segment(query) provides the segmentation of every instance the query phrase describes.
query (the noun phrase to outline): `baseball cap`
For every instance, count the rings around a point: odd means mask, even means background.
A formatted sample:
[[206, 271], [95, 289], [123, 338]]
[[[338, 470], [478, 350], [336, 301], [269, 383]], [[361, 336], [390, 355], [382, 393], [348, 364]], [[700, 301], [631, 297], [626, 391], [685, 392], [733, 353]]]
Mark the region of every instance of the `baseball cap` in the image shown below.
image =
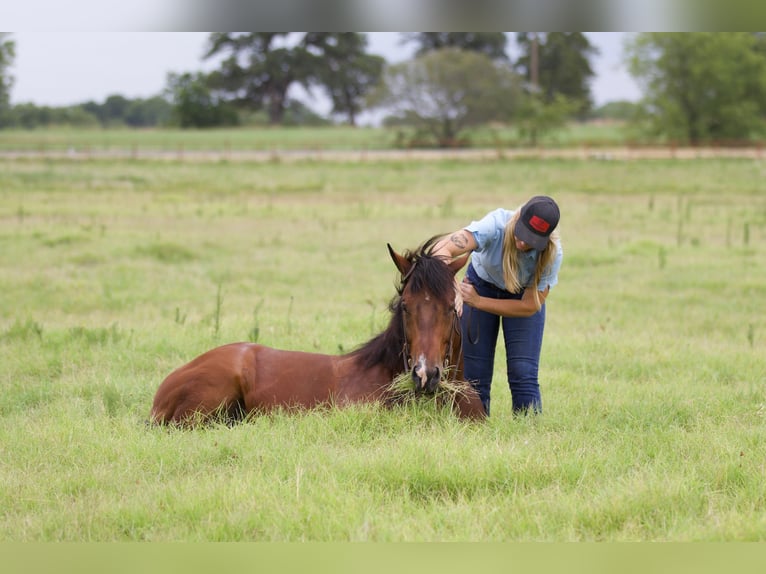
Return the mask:
[[560, 214], [559, 207], [553, 199], [547, 196], [534, 196], [521, 207], [520, 215], [514, 229], [515, 236], [538, 251], [544, 250], [548, 243], [549, 237], [559, 223]]

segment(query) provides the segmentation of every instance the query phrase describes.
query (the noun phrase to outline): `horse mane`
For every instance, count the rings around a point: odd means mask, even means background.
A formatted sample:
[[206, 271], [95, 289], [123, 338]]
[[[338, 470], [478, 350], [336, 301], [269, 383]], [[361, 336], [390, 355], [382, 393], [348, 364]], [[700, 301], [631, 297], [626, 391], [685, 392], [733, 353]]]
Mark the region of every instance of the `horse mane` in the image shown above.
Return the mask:
[[351, 353], [360, 363], [363, 368], [370, 368], [380, 366], [394, 373], [399, 372], [404, 364], [402, 353], [405, 341], [402, 314], [402, 295], [406, 286], [410, 285], [413, 292], [428, 291], [432, 296], [451, 303], [454, 299], [454, 275], [442, 257], [433, 255], [433, 248], [442, 235], [438, 235], [429, 239], [413, 251], [406, 250], [402, 255], [412, 266], [408, 274], [401, 277], [396, 289], [397, 293], [388, 304], [391, 317], [388, 328]]

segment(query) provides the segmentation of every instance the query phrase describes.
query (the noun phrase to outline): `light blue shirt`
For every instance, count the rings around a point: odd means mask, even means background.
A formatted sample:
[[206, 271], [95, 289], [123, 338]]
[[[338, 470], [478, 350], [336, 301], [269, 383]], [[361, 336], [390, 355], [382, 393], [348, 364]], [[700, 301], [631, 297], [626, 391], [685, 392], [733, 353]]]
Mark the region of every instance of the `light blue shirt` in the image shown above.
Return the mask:
[[[471, 262], [479, 277], [502, 289], [506, 289], [503, 272], [503, 241], [507, 224], [514, 215], [514, 211], [499, 208], [489, 213], [483, 218], [468, 225], [464, 228], [471, 232], [478, 246], [471, 256]], [[526, 252], [519, 252], [519, 261], [520, 265], [519, 276], [520, 284], [524, 287], [528, 287], [533, 280], [537, 260], [540, 254], [537, 250], [532, 249]], [[553, 263], [544, 269], [537, 289], [542, 291], [557, 284], [559, 271], [563, 257], [563, 251], [559, 241], [556, 254]]]

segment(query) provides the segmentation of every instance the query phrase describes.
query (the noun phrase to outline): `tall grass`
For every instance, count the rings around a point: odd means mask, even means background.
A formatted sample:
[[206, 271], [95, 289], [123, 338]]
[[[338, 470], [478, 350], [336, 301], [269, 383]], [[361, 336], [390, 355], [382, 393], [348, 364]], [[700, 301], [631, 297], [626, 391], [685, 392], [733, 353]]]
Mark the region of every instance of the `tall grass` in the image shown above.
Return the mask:
[[[28, 160], [0, 162], [0, 461], [0, 539], [17, 541], [208, 540], [294, 541], [759, 540], [766, 538], [766, 324], [766, 200], [763, 162], [735, 160], [618, 162], [538, 161], [247, 164]], [[276, 412], [234, 427], [214, 426], [189, 432], [144, 425], [155, 389], [169, 371], [218, 343], [248, 339], [276, 347], [333, 353], [352, 349], [386, 325], [396, 274], [384, 244], [410, 249], [435, 233], [452, 231], [498, 206], [514, 207], [538, 192], [554, 195], [561, 205], [565, 257], [559, 284], [550, 295], [541, 371], [544, 413], [536, 417], [513, 417], [500, 345], [490, 421], [468, 425], [430, 403], [410, 403], [394, 411], [368, 406], [300, 413]]]

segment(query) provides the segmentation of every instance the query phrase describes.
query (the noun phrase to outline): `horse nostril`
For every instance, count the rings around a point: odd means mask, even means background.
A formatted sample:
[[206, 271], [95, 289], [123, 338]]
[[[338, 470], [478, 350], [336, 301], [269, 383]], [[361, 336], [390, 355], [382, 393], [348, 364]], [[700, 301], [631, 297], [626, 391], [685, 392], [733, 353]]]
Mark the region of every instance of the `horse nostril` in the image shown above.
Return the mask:
[[438, 388], [441, 378], [441, 372], [439, 368], [436, 368], [428, 373], [425, 388], [427, 393], [435, 393]]
[[425, 358], [421, 357], [412, 368], [411, 375], [415, 388], [417, 392], [425, 391], [427, 393], [431, 394], [435, 393], [440, 382], [442, 374], [442, 370], [438, 365], [434, 367], [429, 367], [426, 362]]
[[411, 377], [413, 381], [415, 390], [418, 391], [422, 390], [424, 388], [427, 381], [423, 380], [422, 375], [421, 377], [422, 372], [417, 365], [411, 371]]

